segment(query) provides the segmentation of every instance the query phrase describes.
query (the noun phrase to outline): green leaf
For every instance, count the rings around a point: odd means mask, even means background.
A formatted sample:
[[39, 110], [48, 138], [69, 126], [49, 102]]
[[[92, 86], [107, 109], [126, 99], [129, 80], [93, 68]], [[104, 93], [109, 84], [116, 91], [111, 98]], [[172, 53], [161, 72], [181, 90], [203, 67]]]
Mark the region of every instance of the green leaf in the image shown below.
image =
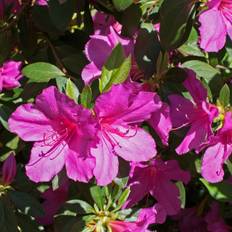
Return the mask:
[[70, 200], [65, 203], [63, 208], [68, 210], [72, 212], [75, 212], [77, 214], [82, 214], [87, 213], [85, 214], [90, 214], [95, 212], [93, 207], [88, 203], [82, 200], [77, 199], [73, 199], [71, 200]]
[[40, 203], [33, 197], [27, 193], [23, 192], [14, 191], [10, 191], [9, 194], [10, 198], [17, 208], [21, 210], [24, 214], [27, 214], [34, 217], [42, 216], [44, 215], [44, 211]]
[[228, 85], [226, 84], [225, 84], [220, 91], [219, 96], [219, 102], [225, 107], [229, 106], [230, 104], [230, 89]]
[[48, 63], [41, 62], [37, 62], [26, 66], [22, 71], [23, 75], [30, 79], [31, 82], [38, 82], [36, 83], [43, 82], [47, 82], [50, 80], [60, 76], [65, 76], [65, 75], [60, 69], [53, 65]]
[[215, 199], [219, 201], [223, 201], [230, 202], [232, 199], [232, 189], [231, 184], [224, 181], [219, 183], [214, 184], [208, 183], [205, 179], [201, 178], [200, 179], [200, 180], [208, 190], [210, 195]]
[[122, 45], [118, 44], [114, 49], [102, 70], [102, 74], [100, 79], [99, 80], [99, 89], [101, 93], [109, 90], [113, 84], [117, 84], [122, 83], [126, 80], [129, 74], [131, 66], [131, 57], [123, 58], [125, 57]]
[[67, 78], [65, 77], [56, 77], [55, 80], [56, 80], [56, 84], [60, 92], [64, 92], [66, 88], [66, 86]]
[[121, 209], [121, 208], [126, 201], [129, 196], [130, 192], [131, 192], [130, 189], [131, 188], [126, 188], [122, 193], [119, 198], [117, 203], [117, 207], [112, 211], [116, 211], [120, 209]]
[[78, 98], [80, 93], [76, 85], [69, 79], [68, 79], [66, 84], [66, 88], [65, 91], [66, 95], [72, 99], [77, 103], [78, 102]]
[[192, 70], [195, 72], [196, 72], [197, 76], [202, 77], [208, 84], [218, 73], [219, 75], [219, 71], [207, 63], [206, 63], [202, 61], [196, 60], [193, 60], [185, 62], [182, 65], [182, 67], [191, 69]]
[[123, 11], [130, 6], [133, 2], [132, 0], [113, 0], [113, 3], [115, 7], [117, 10], [118, 11]]
[[180, 181], [179, 180], [176, 184], [179, 190], [180, 195], [179, 199], [180, 197], [181, 204], [181, 208], [185, 208], [186, 200], [186, 193], [185, 188], [182, 182]]
[[12, 207], [7, 197], [4, 196], [0, 198], [0, 231], [3, 232], [17, 232], [17, 221]]
[[17, 217], [19, 225], [20, 228], [22, 232], [40, 232], [41, 230], [40, 231], [38, 227], [39, 225], [35, 222], [37, 221], [33, 220], [28, 216], [22, 214], [18, 214]]
[[8, 130], [8, 120], [10, 113], [10, 112], [9, 108], [1, 104], [0, 105], [0, 122], [3, 126], [4, 128]]
[[80, 98], [81, 96], [81, 103], [85, 108], [89, 108], [91, 107], [92, 95], [92, 91], [90, 86], [86, 85], [83, 89]]
[[90, 192], [93, 199], [96, 204], [97, 204], [98, 208], [102, 210], [105, 202], [105, 196], [104, 189], [98, 186], [94, 186], [90, 188]]
[[160, 37], [161, 43], [164, 48], [168, 50], [177, 48], [181, 45], [187, 40], [191, 30], [192, 24], [192, 18], [194, 6], [195, 1], [191, 0], [164, 0], [163, 4], [161, 5], [160, 12]]

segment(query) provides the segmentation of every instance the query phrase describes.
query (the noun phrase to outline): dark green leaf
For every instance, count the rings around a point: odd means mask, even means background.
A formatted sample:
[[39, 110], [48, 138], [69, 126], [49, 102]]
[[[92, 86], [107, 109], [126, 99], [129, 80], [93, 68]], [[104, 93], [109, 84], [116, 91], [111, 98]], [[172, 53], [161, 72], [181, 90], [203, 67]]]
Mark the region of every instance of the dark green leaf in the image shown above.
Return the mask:
[[41, 230], [40, 231], [38, 227], [39, 225], [34, 221], [36, 220], [32, 220], [31, 217], [21, 214], [18, 214], [17, 219], [18, 217], [18, 222], [21, 230], [23, 231], [21, 232], [40, 232]]
[[11, 191], [10, 190], [9, 195], [12, 201], [18, 209], [19, 209], [25, 214], [27, 214], [34, 217], [42, 216], [44, 215], [44, 211], [40, 203], [33, 197], [29, 194], [24, 192]]
[[65, 76], [65, 75], [60, 69], [53, 65], [48, 63], [41, 62], [37, 62], [26, 66], [22, 71], [25, 76], [30, 79], [31, 82], [47, 82], [50, 80], [60, 76]]
[[1, 195], [0, 202], [0, 231], [3, 232], [18, 232], [17, 225], [17, 220], [14, 213], [13, 209], [7, 197], [3, 196], [3, 198]]
[[192, 22], [193, 7], [195, 2], [194, 0], [175, 0], [177, 1], [169, 0], [164, 0], [163, 4], [161, 5], [160, 12], [160, 35], [161, 43], [164, 48], [168, 50], [173, 49], [178, 47], [185, 42], [188, 38], [189, 34], [191, 30]]
[[133, 0], [113, 0], [113, 3], [115, 7], [118, 11], [123, 11], [130, 6], [133, 2]]
[[135, 58], [137, 63], [139, 67], [144, 73], [146, 77], [150, 77], [155, 73], [157, 60], [160, 53], [160, 48], [161, 50], [160, 44], [157, 33], [156, 33], [152, 24], [151, 24], [145, 23], [147, 24], [143, 24], [141, 29], [139, 30], [138, 35], [135, 46]]

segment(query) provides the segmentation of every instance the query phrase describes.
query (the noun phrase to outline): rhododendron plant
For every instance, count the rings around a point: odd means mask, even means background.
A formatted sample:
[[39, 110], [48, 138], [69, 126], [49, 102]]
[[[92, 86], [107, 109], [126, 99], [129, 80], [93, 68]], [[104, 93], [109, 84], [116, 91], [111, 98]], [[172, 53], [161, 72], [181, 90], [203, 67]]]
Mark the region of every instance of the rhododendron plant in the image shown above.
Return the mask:
[[231, 192], [232, 176], [232, 11], [232, 0], [24, 0], [0, 0], [0, 232], [207, 232], [228, 232], [232, 230]]

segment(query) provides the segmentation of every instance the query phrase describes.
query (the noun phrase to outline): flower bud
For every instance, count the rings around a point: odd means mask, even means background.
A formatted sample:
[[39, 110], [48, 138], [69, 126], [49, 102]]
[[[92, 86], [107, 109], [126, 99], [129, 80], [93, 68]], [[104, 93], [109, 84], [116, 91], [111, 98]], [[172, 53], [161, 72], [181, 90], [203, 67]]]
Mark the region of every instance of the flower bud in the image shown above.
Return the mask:
[[16, 173], [16, 161], [14, 155], [14, 153], [12, 152], [5, 161], [2, 168], [2, 180], [4, 184], [4, 185], [8, 185], [12, 183], [15, 177]]

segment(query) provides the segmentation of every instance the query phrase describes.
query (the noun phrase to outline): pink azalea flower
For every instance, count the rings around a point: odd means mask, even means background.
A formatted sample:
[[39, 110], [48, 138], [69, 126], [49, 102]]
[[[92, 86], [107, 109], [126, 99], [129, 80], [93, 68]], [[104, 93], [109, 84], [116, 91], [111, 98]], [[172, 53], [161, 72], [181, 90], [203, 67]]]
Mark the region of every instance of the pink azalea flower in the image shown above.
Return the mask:
[[91, 154], [96, 158], [96, 166], [94, 170], [94, 174], [99, 185], [104, 185], [108, 184], [117, 176], [118, 170], [118, 156], [128, 161], [140, 162], [141, 161], [147, 161], [156, 155], [156, 146], [152, 137], [144, 130], [136, 125], [148, 119], [149, 119], [155, 106], [153, 98], [154, 98], [154, 94], [150, 92], [141, 91], [137, 94], [134, 94], [131, 85], [123, 84], [113, 86], [109, 92], [103, 94], [97, 98], [94, 109], [99, 125], [98, 137], [101, 139], [97, 146], [91, 150]]
[[20, 85], [19, 81], [22, 76], [20, 71], [22, 64], [22, 62], [10, 61], [6, 61], [0, 68], [0, 92], [4, 89], [12, 89], [20, 86]]
[[150, 226], [148, 225], [155, 223], [155, 217], [156, 219], [155, 211], [152, 209], [154, 208], [144, 208], [146, 209], [142, 209], [139, 213], [138, 218], [136, 222], [121, 221], [115, 220], [117, 221], [111, 221], [109, 224], [109, 225], [112, 230], [112, 232], [150, 232], [150, 230], [146, 229]]
[[58, 189], [54, 190], [53, 191], [51, 187], [42, 194], [42, 198], [45, 200], [42, 205], [45, 212], [45, 215], [40, 217], [37, 217], [36, 220], [39, 223], [43, 225], [47, 225], [52, 224], [54, 220], [54, 216], [65, 202], [68, 199], [69, 183], [67, 179], [65, 179]]
[[85, 84], [89, 84], [95, 79], [99, 76], [101, 75], [101, 71], [103, 66], [107, 60], [115, 46], [119, 43], [121, 43], [127, 56], [133, 51], [133, 44], [132, 40], [124, 38], [118, 34], [117, 33], [113, 28], [114, 27], [109, 27], [110, 33], [106, 35], [94, 35], [90, 36], [90, 40], [87, 43], [85, 47], [85, 53], [90, 63], [86, 65], [82, 71], [82, 78], [85, 83]]
[[199, 18], [201, 25], [199, 29], [200, 31], [200, 47], [203, 49], [208, 52], [216, 52], [223, 48], [225, 44], [227, 34], [232, 40], [232, 1], [230, 0], [209, 0], [208, 5], [208, 9], [202, 12]]
[[114, 30], [118, 33], [121, 33], [122, 25], [117, 22], [112, 15], [108, 15], [102, 12], [98, 11], [97, 11], [93, 18], [94, 28], [94, 34], [97, 35], [105, 35], [110, 34], [110, 27], [112, 26]]
[[207, 145], [208, 145], [208, 148], [207, 148], [203, 157], [202, 164], [202, 176], [208, 181], [213, 183], [222, 181], [224, 176], [223, 165], [228, 159], [232, 152], [232, 114], [231, 112], [227, 112], [225, 116], [224, 123], [223, 127], [217, 132], [216, 136], [212, 137]]
[[38, 5], [43, 6], [47, 6], [48, 5], [48, 1], [46, 0], [37, 0], [36, 3]]
[[130, 186], [131, 192], [127, 201], [123, 207], [130, 207], [144, 198], [149, 193], [158, 201], [154, 206], [153, 210], [156, 216], [156, 223], [163, 223], [167, 215], [174, 215], [178, 213], [180, 209], [180, 205], [179, 192], [178, 187], [171, 181], [175, 180], [178, 181], [182, 181], [187, 184], [190, 179], [190, 176], [188, 172], [181, 170], [176, 160], [172, 160], [164, 161], [157, 159], [152, 161], [149, 165], [141, 164], [132, 164], [131, 172], [130, 172], [128, 185]]
[[65, 165], [68, 177], [76, 181], [76, 180], [86, 182], [92, 177], [92, 171], [95, 164], [95, 160], [89, 153], [90, 147], [92, 147], [96, 140], [95, 135], [96, 131], [95, 122], [90, 111], [75, 103], [65, 95], [61, 93], [54, 87], [48, 87], [37, 97], [34, 104], [30, 103], [19, 106], [9, 119], [9, 125], [10, 131], [16, 133], [19, 137], [25, 141], [30, 141], [35, 142], [31, 151], [31, 157], [29, 162], [26, 166], [26, 172], [29, 178], [35, 182], [46, 181], [50, 181]]
[[[168, 145], [169, 134], [172, 128], [172, 125], [170, 115], [170, 109], [169, 105], [164, 102], [162, 102], [158, 94], [154, 92], [154, 102], [155, 104], [153, 108], [153, 111], [150, 118], [149, 117], [148, 122], [158, 135], [164, 145]], [[150, 88], [149, 86], [145, 84], [141, 84], [134, 82], [130, 82], [128, 81], [126, 85], [128, 86], [133, 93], [135, 95], [139, 94], [140, 91], [145, 91], [149, 92]]]
[[199, 152], [201, 145], [208, 141], [209, 136], [211, 136], [212, 132], [211, 125], [214, 119], [218, 114], [218, 109], [213, 105], [207, 102], [207, 91], [202, 85], [200, 81], [196, 79], [195, 74], [191, 71], [188, 72], [189, 75], [184, 82], [184, 86], [189, 92], [193, 100], [191, 101], [179, 95], [171, 95], [169, 96], [171, 111], [171, 116], [173, 127], [178, 128], [189, 126], [191, 126], [181, 144], [175, 149], [178, 154], [183, 154], [188, 152], [193, 149]]
[[222, 217], [221, 218], [220, 209], [220, 205], [216, 202], [215, 202], [211, 205], [210, 210], [206, 216], [205, 215], [205, 220], [207, 224], [207, 228], [208, 232], [228, 232], [230, 231], [229, 226], [226, 225]]
[[4, 162], [2, 169], [2, 181], [4, 185], [10, 185], [13, 181], [16, 175], [17, 168], [16, 166], [16, 162], [14, 154], [13, 153], [8, 156], [8, 157]]

